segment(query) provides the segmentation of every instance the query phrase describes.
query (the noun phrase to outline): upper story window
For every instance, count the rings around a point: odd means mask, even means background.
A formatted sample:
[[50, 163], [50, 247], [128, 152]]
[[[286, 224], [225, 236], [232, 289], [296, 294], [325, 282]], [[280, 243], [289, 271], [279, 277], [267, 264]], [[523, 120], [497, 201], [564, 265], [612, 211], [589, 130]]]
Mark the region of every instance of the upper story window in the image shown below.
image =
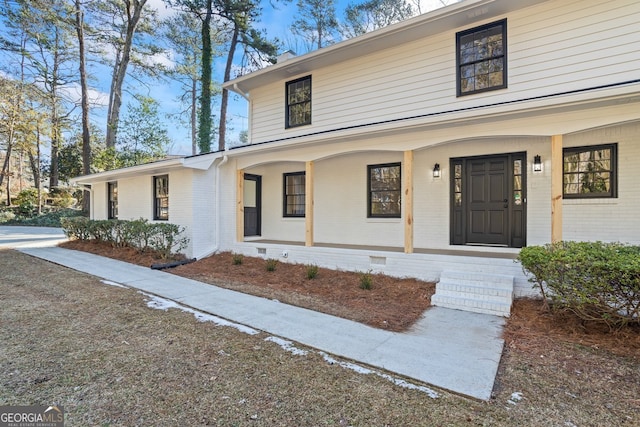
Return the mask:
[[286, 83], [286, 101], [287, 105], [286, 116], [286, 128], [294, 127], [304, 125], [311, 124], [311, 76], [307, 76]]
[[118, 191], [117, 182], [110, 182], [107, 184], [108, 202], [108, 219], [117, 219], [118, 215]]
[[617, 169], [617, 144], [609, 144], [596, 146], [564, 148], [563, 153], [563, 198], [617, 198], [617, 187], [616, 183]]
[[284, 199], [283, 214], [284, 217], [305, 217], [305, 172], [296, 172], [294, 173], [284, 173], [284, 188], [283, 201]]
[[153, 180], [154, 184], [154, 220], [168, 220], [169, 216], [169, 190], [168, 186], [169, 180], [168, 175], [163, 175], [161, 176], [154, 176]]
[[456, 38], [457, 66], [457, 95], [460, 96], [507, 87], [507, 58], [506, 31], [507, 21], [506, 19], [457, 33]]
[[401, 214], [401, 163], [394, 163], [390, 164], [368, 165], [368, 217], [372, 218], [377, 217], [400, 218]]

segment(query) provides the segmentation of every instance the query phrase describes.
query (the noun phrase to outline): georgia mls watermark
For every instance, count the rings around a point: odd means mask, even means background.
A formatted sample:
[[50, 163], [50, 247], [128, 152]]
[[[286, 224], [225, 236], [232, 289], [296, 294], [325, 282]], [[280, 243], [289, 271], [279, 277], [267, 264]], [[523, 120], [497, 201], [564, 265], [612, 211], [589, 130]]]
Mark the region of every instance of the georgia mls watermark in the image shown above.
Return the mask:
[[62, 406], [0, 406], [0, 427], [64, 427], [64, 411]]

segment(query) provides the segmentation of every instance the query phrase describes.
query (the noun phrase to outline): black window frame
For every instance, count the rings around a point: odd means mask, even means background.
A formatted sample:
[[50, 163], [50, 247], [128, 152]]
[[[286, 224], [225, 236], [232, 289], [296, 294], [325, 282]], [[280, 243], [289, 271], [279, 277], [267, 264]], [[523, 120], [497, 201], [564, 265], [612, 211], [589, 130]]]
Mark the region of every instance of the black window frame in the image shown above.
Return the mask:
[[[402, 167], [401, 162], [395, 162], [391, 163], [385, 163], [381, 164], [367, 165], [367, 218], [401, 218], [402, 210]], [[394, 168], [398, 167], [398, 183], [397, 188], [392, 188], [373, 190], [372, 187], [372, 170], [380, 168]], [[375, 199], [373, 194], [377, 192], [392, 192], [397, 193], [397, 199], [398, 209], [397, 213], [391, 213], [387, 214], [383, 213], [374, 213], [376, 210], [372, 208]]]
[[[156, 220], [165, 221], [169, 219], [169, 176], [168, 174], [153, 176], [153, 185], [154, 213], [153, 217], [155, 221]], [[165, 179], [166, 183], [164, 186], [166, 189], [166, 195], [158, 195], [158, 182]]]
[[[298, 172], [283, 173], [283, 217], [305, 217], [306, 211], [306, 174], [303, 170]], [[291, 177], [299, 177], [300, 175], [304, 178], [302, 186], [302, 193], [289, 193], [289, 189], [296, 184], [289, 185], [287, 181]], [[295, 199], [301, 197], [303, 201], [301, 205], [298, 203], [290, 203], [290, 201], [295, 201]], [[302, 208], [302, 212], [294, 208], [297, 206]], [[293, 212], [289, 210], [290, 207], [294, 207]]]
[[[567, 147], [563, 148], [563, 198], [568, 199], [582, 199], [605, 198], [618, 198], [618, 150], [617, 143], [609, 143], [607, 144], [602, 144], [574, 147]], [[583, 174], [587, 174], [604, 173], [609, 173], [609, 190], [605, 191], [584, 193], [570, 193], [566, 192], [566, 178], [568, 174], [574, 175]], [[609, 169], [603, 169], [593, 172], [580, 170], [567, 172], [567, 156], [572, 154], [581, 153], [594, 152], [610, 149]]]
[[112, 182], [107, 182], [107, 219], [118, 219], [118, 194], [117, 190], [118, 186], [117, 181]]
[[[306, 76], [286, 82], [285, 87], [285, 129], [308, 125], [312, 124], [312, 84], [311, 75]], [[308, 80], [309, 87], [309, 94], [308, 99], [297, 102], [290, 102], [289, 97], [289, 88], [294, 85]], [[291, 109], [296, 106], [306, 104], [309, 105], [308, 119], [299, 123], [291, 123], [292, 116]]]
[[[507, 18], [456, 33], [456, 88], [458, 97], [507, 88], [508, 77], [507, 44]], [[462, 46], [461, 39], [466, 36], [484, 31], [497, 26], [501, 26], [502, 40], [502, 53], [485, 58], [477, 59], [473, 61], [462, 63], [462, 58], [461, 50]], [[499, 58], [502, 63], [502, 83], [499, 85], [495, 85], [469, 91], [462, 91], [462, 68], [466, 66], [475, 65], [479, 64], [488, 60], [498, 60]], [[477, 75], [474, 72], [474, 77]]]

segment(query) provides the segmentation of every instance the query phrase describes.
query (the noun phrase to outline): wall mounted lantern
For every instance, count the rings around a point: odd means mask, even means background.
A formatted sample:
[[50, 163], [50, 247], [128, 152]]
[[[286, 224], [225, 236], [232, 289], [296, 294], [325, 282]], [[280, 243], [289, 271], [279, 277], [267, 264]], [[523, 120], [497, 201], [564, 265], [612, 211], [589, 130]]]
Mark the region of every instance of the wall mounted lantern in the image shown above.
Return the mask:
[[542, 172], [543, 168], [540, 155], [535, 155], [534, 157], [533, 168], [533, 172]]
[[440, 178], [441, 174], [440, 167], [439, 163], [436, 163], [433, 168], [433, 178]]

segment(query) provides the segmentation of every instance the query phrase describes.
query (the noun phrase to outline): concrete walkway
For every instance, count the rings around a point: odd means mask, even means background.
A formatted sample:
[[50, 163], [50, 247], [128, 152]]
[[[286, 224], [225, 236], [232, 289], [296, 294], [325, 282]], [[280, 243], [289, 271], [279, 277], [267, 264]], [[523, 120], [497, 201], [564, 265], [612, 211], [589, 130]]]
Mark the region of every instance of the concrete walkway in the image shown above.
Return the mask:
[[45, 246], [55, 239], [46, 234], [33, 245], [26, 244], [21, 237], [7, 237], [4, 227], [0, 227], [0, 248], [3, 240], [20, 243], [18, 250], [42, 259], [172, 300], [195, 309], [293, 341], [338, 356], [375, 367], [464, 395], [483, 400], [490, 398], [503, 347], [502, 330], [504, 319], [500, 317], [435, 307], [426, 311], [422, 318], [408, 333], [397, 333], [376, 329], [359, 323], [266, 299], [221, 288], [162, 272], [87, 253]]

